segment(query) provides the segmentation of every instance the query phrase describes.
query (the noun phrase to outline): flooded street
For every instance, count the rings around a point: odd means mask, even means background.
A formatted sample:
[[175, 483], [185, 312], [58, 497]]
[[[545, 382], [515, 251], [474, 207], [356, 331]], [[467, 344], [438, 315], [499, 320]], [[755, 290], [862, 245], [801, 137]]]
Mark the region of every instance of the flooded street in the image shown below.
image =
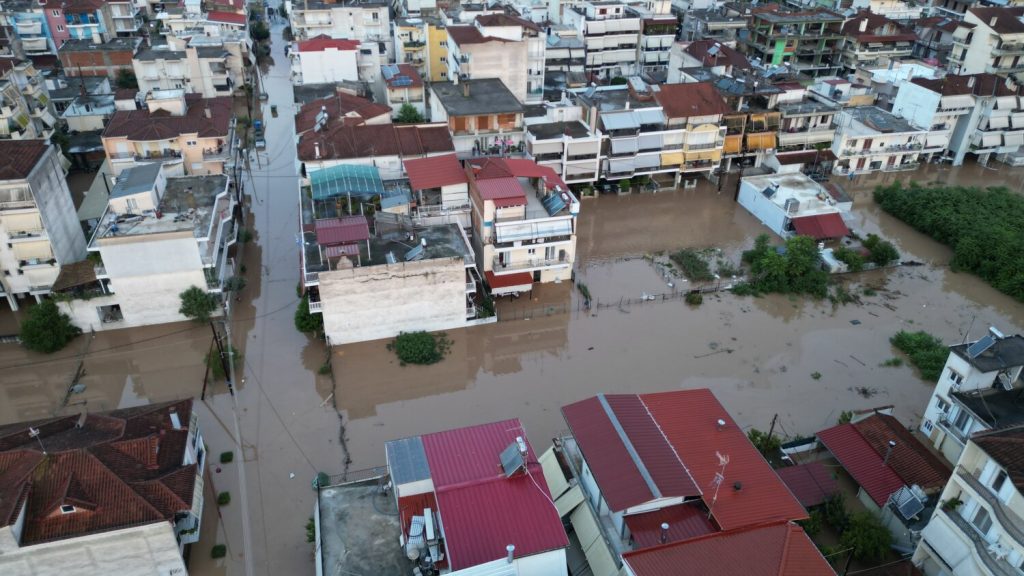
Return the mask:
[[[304, 528], [316, 497], [309, 484], [317, 472], [342, 473], [347, 453], [338, 437], [341, 411], [352, 471], [383, 465], [386, 440], [512, 417], [521, 418], [535, 446], [544, 447], [565, 427], [558, 407], [600, 392], [643, 392], [709, 386], [741, 425], [765, 428], [776, 413], [783, 435], [806, 435], [834, 423], [840, 411], [892, 404], [902, 421], [916, 425], [932, 389], [908, 367], [880, 367], [880, 363], [896, 354], [887, 339], [899, 329], [927, 330], [949, 343], [980, 336], [990, 324], [1010, 334], [1024, 327], [1024, 307], [970, 275], [953, 273], [946, 266], [950, 251], [881, 212], [871, 201], [871, 189], [894, 175], [843, 182], [854, 198], [855, 230], [878, 233], [895, 242], [904, 257], [927, 265], [864, 273], [843, 280], [863, 304], [842, 306], [776, 295], [760, 298], [706, 295], [703, 306], [692, 308], [679, 299], [583, 310], [572, 284], [544, 285], [514, 304], [499, 303], [499, 312], [518, 310], [520, 319], [449, 332], [452, 354], [438, 365], [401, 367], [383, 340], [330, 349], [293, 328], [298, 272], [298, 232], [292, 92], [281, 32], [285, 24], [272, 25], [274, 65], [263, 74], [268, 149], [255, 158], [245, 179], [247, 218], [254, 240], [241, 246], [248, 284], [233, 307], [233, 337], [245, 360], [236, 393], [242, 449], [232, 464], [219, 465], [219, 454], [235, 446], [235, 410], [224, 384], [213, 385], [197, 408], [210, 455], [201, 542], [192, 547], [189, 570], [192, 575], [243, 575], [247, 551], [256, 575], [312, 574], [312, 545], [306, 542]], [[83, 336], [53, 356], [34, 355], [13, 344], [0, 344], [0, 424], [80, 410], [98, 411], [200, 395], [211, 338], [210, 326], [183, 323]], [[605, 303], [674, 291], [643, 255], [686, 247], [717, 248], [733, 259], [766, 229], [733, 201], [732, 194], [705, 183], [696, 189], [584, 200], [579, 223], [577, 273], [594, 297]], [[928, 166], [910, 178], [968, 184], [1004, 182], [1015, 191], [1024, 185], [1024, 171]], [[82, 362], [84, 392], [65, 396]], [[227, 543], [228, 558], [210, 560], [210, 547]], [[216, 492], [231, 491], [232, 503], [217, 510]], [[335, 380], [318, 373], [330, 353]], [[239, 489], [241, 458], [245, 469], [246, 503]], [[248, 511], [248, 538], [243, 532], [242, 506]], [[281, 111], [276, 119], [268, 113], [271, 103]], [[861, 294], [869, 285], [877, 295]]]

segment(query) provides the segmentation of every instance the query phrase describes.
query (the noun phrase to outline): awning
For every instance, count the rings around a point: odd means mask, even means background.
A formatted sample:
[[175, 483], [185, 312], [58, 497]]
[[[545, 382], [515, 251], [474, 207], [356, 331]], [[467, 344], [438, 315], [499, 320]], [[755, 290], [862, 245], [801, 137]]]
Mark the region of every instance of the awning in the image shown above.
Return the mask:
[[491, 271], [485, 271], [485, 279], [493, 295], [502, 295], [528, 291], [532, 289], [533, 279], [532, 273], [528, 272], [521, 272], [498, 275]]
[[347, 244], [343, 245], [328, 246], [324, 248], [324, 256], [327, 258], [336, 258], [342, 256], [352, 256], [356, 257], [360, 256], [359, 244]]
[[849, 230], [843, 221], [841, 216], [838, 212], [826, 214], [800, 217], [792, 219], [793, 227], [799, 235], [809, 236], [818, 240], [833, 238], [840, 238], [849, 234]]
[[1004, 134], [1004, 146], [1020, 146], [1024, 145], [1024, 132], [1010, 132]]
[[655, 153], [653, 154], [642, 154], [635, 157], [634, 165], [636, 169], [659, 168], [660, 164], [660, 154]]
[[988, 125], [990, 129], [1006, 129], [1009, 125], [1009, 116], [991, 116], [989, 119]]
[[611, 138], [611, 150], [613, 154], [634, 153], [638, 151], [638, 141], [634, 136], [629, 138]]
[[747, 148], [751, 150], [756, 150], [774, 148], [776, 147], [776, 133], [772, 132], [766, 132], [762, 133], [747, 134]]
[[738, 153], [742, 151], [743, 135], [730, 135], [725, 137], [724, 148], [724, 153], [729, 154]]

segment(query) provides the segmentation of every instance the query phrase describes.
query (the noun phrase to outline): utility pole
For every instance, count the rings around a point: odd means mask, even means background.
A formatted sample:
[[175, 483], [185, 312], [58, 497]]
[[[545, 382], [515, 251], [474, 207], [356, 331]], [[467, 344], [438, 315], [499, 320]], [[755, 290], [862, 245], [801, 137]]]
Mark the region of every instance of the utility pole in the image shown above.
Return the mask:
[[773, 417], [768, 434], [768, 438], [770, 439], [771, 438], [778, 418], [778, 414], [776, 413]]

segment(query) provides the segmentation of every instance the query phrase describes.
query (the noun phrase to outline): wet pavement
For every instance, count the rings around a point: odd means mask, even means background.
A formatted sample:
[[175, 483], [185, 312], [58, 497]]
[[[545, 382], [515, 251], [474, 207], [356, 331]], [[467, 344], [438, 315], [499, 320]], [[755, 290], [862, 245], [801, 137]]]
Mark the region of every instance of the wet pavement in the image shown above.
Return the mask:
[[[385, 440], [511, 417], [521, 417], [534, 445], [543, 446], [565, 427], [558, 407], [599, 392], [638, 392], [709, 386], [742, 425], [764, 428], [778, 412], [781, 433], [795, 437], [831, 425], [841, 411], [890, 404], [905, 423], [917, 423], [930, 393], [930, 383], [922, 382], [909, 367], [879, 367], [895, 354], [887, 338], [900, 329], [924, 329], [951, 343], [981, 335], [989, 324], [1011, 333], [1024, 327], [1024, 307], [970, 275], [953, 273], [945, 266], [951, 251], [884, 214], [871, 203], [870, 188], [893, 177], [862, 177], [846, 184], [855, 200], [856, 229], [891, 238], [906, 258], [927, 262], [925, 266], [854, 275], [842, 281], [859, 294], [866, 285], [877, 291], [857, 305], [839, 306], [783, 296], [756, 298], [709, 295], [698, 309], [675, 300], [617, 305], [585, 310], [571, 283], [540, 286], [531, 297], [497, 305], [502, 317], [528, 318], [449, 332], [452, 354], [438, 365], [401, 367], [382, 340], [331, 349], [293, 329], [298, 267], [298, 225], [292, 92], [280, 34], [284, 24], [273, 25], [273, 64], [262, 78], [279, 117], [265, 115], [268, 149], [253, 159], [251, 175], [245, 177], [248, 225], [255, 237], [241, 248], [248, 284], [234, 307], [234, 341], [244, 355], [244, 380], [237, 385], [237, 413], [243, 448], [231, 464], [219, 465], [219, 453], [235, 448], [234, 404], [223, 383], [213, 384], [198, 408], [210, 456], [202, 540], [191, 548], [191, 575], [245, 575], [246, 547], [256, 575], [312, 573], [313, 546], [306, 542], [304, 526], [315, 502], [310, 482], [316, 472], [342, 473], [349, 454], [351, 471], [382, 465]], [[86, 407], [95, 411], [200, 395], [211, 338], [209, 326], [184, 323], [103, 333], [78, 339], [53, 357], [29, 353], [15, 345], [0, 345], [0, 424]], [[673, 291], [643, 255], [686, 247], [715, 247], [734, 256], [766, 229], [732, 201], [732, 193], [704, 185], [694, 190], [584, 200], [579, 225], [578, 273], [594, 297], [606, 303]], [[1024, 170], [928, 167], [908, 178], [970, 184], [1005, 182], [1015, 190], [1024, 182]], [[81, 362], [85, 392], [66, 396]], [[213, 561], [208, 553], [215, 542], [228, 544], [228, 558]], [[232, 503], [217, 509], [215, 493], [231, 491]], [[329, 353], [335, 377], [317, 375]], [[241, 498], [239, 460], [245, 465], [246, 501]], [[241, 529], [243, 505], [249, 513], [248, 539]], [[342, 447], [336, 403], [344, 422], [346, 447]]]

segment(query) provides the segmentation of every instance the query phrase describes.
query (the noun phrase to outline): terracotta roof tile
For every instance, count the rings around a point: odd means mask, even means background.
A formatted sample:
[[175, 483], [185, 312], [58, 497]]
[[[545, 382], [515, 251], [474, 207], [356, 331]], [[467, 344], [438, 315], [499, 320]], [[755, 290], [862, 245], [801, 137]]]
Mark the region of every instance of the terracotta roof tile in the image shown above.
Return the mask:
[[454, 153], [450, 154], [425, 158], [404, 160], [404, 168], [409, 178], [412, 191], [436, 188], [451, 185], [467, 183], [467, 177], [463, 168]]
[[331, 48], [343, 51], [353, 51], [359, 49], [360, 42], [356, 40], [344, 39], [334, 39], [329, 36], [321, 34], [310, 39], [298, 42], [298, 52], [320, 52]]
[[301, 134], [315, 127], [317, 117], [321, 111], [326, 111], [328, 118], [326, 130], [337, 124], [354, 125], [364, 124], [368, 120], [386, 115], [390, 117], [391, 109], [387, 106], [375, 103], [365, 98], [337, 91], [335, 95], [311, 101], [303, 105], [295, 116], [296, 132]]
[[888, 461], [889, 465], [907, 485], [917, 485], [928, 491], [942, 490], [952, 473], [951, 467], [920, 442], [905, 426], [891, 415], [877, 413], [867, 418], [856, 422], [854, 426], [861, 435], [871, 446], [878, 455], [884, 456], [888, 448], [888, 442], [894, 439], [897, 443]]
[[979, 7], [968, 8], [968, 11], [978, 18], [984, 25], [989, 27], [999, 34], [1015, 34], [1024, 33], [1024, 23], [1021, 19], [1024, 14], [1024, 7]]
[[246, 22], [246, 18], [244, 14], [219, 11], [211, 11], [207, 13], [207, 20], [213, 22], [224, 23], [245, 26]]
[[[227, 137], [232, 114], [232, 97], [203, 98], [199, 95], [189, 93], [186, 97], [187, 110], [183, 116], [172, 115], [162, 109], [152, 113], [147, 109], [115, 112], [103, 134], [103, 138], [126, 137], [133, 141], [145, 141], [162, 140], [186, 134], [196, 134], [200, 137]], [[207, 118], [205, 112], [208, 107], [211, 117]]]
[[542, 29], [536, 23], [519, 17], [503, 13], [497, 13], [488, 15], [478, 16], [475, 21], [482, 26], [517, 26], [538, 32]]
[[833, 455], [856, 482], [879, 507], [884, 506], [892, 494], [904, 486], [903, 480], [883, 460], [860, 434], [852, 424], [841, 424], [817, 433], [817, 438]]
[[[703, 66], [712, 66], [725, 65], [732, 66], [736, 68], [746, 69], [750, 69], [750, 64], [746, 56], [724, 44], [712, 39], [705, 39], [691, 42], [685, 49], [687, 53], [701, 61]], [[709, 51], [717, 45], [717, 54], [710, 54]]]
[[298, 146], [298, 157], [305, 162], [317, 159], [317, 146], [320, 159], [345, 159], [384, 156], [419, 157], [455, 152], [450, 132], [445, 124], [400, 125], [385, 124], [381, 125], [335, 126], [319, 132], [308, 132], [301, 134]]
[[685, 118], [697, 116], [710, 116], [724, 114], [731, 111], [720, 94], [710, 82], [700, 82], [698, 83], [672, 84], [661, 85], [659, 90], [655, 93], [655, 98], [663, 108], [667, 118]]
[[41, 159], [49, 147], [49, 143], [44, 140], [0, 140], [0, 180], [14, 180], [27, 178], [35, 166]]
[[914, 78], [910, 81], [916, 84], [944, 96], [965, 95], [988, 96], [1009, 96], [1024, 92], [1021, 88], [1015, 85], [1011, 88], [1007, 83], [1007, 79], [990, 73], [979, 73], [971, 75], [948, 75], [940, 79]]
[[1006, 469], [1007, 473], [1019, 491], [1024, 492], [1024, 426], [984, 433], [974, 437], [973, 441], [1001, 466]]
[[777, 469], [776, 473], [805, 508], [816, 506], [824, 502], [838, 490], [838, 484], [832, 473], [819, 461]]

